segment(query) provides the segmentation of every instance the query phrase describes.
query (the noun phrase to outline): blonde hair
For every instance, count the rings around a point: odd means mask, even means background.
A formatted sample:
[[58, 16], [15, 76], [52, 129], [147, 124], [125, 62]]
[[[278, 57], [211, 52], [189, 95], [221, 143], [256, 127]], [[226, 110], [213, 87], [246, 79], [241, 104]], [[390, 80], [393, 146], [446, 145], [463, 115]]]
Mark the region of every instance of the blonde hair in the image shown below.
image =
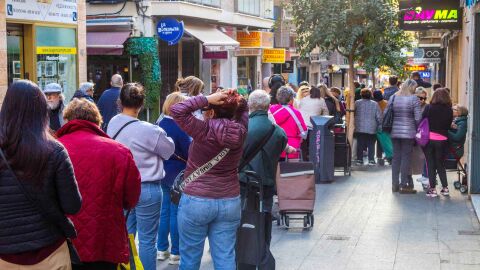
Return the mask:
[[468, 116], [469, 112], [467, 108], [463, 106], [456, 104], [458, 105], [454, 105], [458, 108], [457, 109], [459, 116]]
[[92, 122], [100, 126], [103, 122], [102, 117], [95, 103], [89, 101], [83, 98], [79, 99], [78, 98], [74, 98], [63, 111], [63, 118], [68, 121], [77, 120], [84, 120]]
[[417, 86], [417, 85], [416, 81], [411, 79], [407, 79], [401, 86], [399, 91], [396, 94], [396, 95], [401, 96], [410, 96], [414, 94], [416, 90]]
[[297, 100], [301, 100], [303, 97], [303, 92], [306, 92], [310, 93], [311, 88], [309, 86], [305, 85], [301, 86], [298, 89], [296, 97]]
[[178, 103], [185, 101], [187, 98], [187, 97], [178, 92], [173, 92], [167, 96], [165, 101], [163, 105], [162, 112], [165, 115], [171, 116], [171, 112], [170, 110], [172, 106]]
[[204, 87], [204, 83], [198, 78], [194, 76], [188, 76], [188, 77], [183, 79], [183, 78], [178, 79], [175, 85], [177, 91], [188, 95], [189, 96], [197, 96], [203, 91]]

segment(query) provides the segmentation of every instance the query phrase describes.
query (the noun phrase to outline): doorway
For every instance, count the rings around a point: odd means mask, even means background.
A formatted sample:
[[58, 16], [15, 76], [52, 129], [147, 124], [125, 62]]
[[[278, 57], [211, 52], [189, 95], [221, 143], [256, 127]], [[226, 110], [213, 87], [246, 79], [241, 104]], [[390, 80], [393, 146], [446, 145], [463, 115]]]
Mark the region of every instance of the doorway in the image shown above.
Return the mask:
[[8, 69], [7, 67], [8, 75], [8, 86], [10, 86], [14, 81], [26, 78], [29, 79], [28, 76], [25, 76], [24, 65], [24, 54], [23, 56], [24, 48], [24, 32], [22, 24], [17, 24], [7, 23], [7, 59]]

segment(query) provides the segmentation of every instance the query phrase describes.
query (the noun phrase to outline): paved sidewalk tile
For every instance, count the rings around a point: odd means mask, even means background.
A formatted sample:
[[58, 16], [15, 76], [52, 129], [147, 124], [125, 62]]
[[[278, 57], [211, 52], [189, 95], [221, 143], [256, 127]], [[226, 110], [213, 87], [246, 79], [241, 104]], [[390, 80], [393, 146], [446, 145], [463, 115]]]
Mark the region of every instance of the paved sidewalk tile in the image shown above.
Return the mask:
[[[419, 183], [415, 182], [418, 193], [413, 195], [391, 194], [391, 167], [370, 167], [353, 171], [351, 177], [338, 176], [334, 183], [317, 185], [317, 198], [315, 206], [315, 226], [310, 230], [293, 229], [287, 230], [274, 225], [273, 230], [272, 250], [277, 262], [276, 270], [395, 270], [452, 270], [467, 270], [480, 269], [480, 225], [472, 206], [466, 195], [462, 194], [451, 185], [451, 197], [427, 198]], [[201, 270], [213, 270], [213, 264], [206, 245]], [[157, 269], [178, 269], [163, 262], [158, 264]], [[449, 182], [454, 182], [455, 174], [449, 174]], [[303, 226], [292, 222], [294, 226]]]

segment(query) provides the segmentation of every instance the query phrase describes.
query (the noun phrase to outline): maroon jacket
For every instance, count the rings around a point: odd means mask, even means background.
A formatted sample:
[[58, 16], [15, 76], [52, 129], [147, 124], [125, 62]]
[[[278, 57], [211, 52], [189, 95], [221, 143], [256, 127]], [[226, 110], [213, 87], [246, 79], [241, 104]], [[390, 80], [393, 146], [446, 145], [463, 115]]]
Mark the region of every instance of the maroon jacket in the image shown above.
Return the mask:
[[131, 209], [137, 204], [140, 193], [140, 175], [129, 149], [108, 137], [98, 126], [91, 122], [83, 120], [71, 120], [57, 132], [59, 140], [65, 147], [70, 155], [80, 192], [83, 198], [83, 202], [80, 212], [71, 217], [78, 234], [77, 238], [73, 242], [78, 251], [81, 261], [86, 262], [104, 261], [113, 263], [128, 262], [129, 253], [125, 221], [123, 209]]
[[230, 152], [216, 165], [206, 173], [187, 186], [183, 192], [190, 195], [208, 198], [231, 198], [239, 195], [239, 188], [238, 167], [243, 151], [243, 144], [247, 134], [248, 118], [248, 108], [245, 101], [239, 108], [235, 119], [231, 120], [223, 118], [219, 119], [210, 119], [203, 121], [196, 118], [191, 114], [195, 111], [208, 106], [208, 102], [205, 96], [196, 96], [175, 105], [171, 109], [172, 116], [179, 126], [189, 135], [194, 139], [189, 149], [189, 156], [185, 176], [189, 175], [199, 167], [203, 165], [209, 161], [225, 148], [229, 148]]

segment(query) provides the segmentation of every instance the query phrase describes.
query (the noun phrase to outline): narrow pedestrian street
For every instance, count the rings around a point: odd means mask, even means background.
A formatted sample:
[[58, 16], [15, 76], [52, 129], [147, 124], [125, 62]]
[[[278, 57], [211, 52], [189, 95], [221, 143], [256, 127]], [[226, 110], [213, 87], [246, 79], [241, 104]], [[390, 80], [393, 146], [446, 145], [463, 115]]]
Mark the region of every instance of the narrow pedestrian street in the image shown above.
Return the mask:
[[[450, 197], [427, 198], [421, 188], [420, 183], [416, 183], [418, 194], [413, 195], [391, 194], [391, 168], [371, 167], [354, 170], [351, 177], [336, 177], [336, 181], [331, 184], [317, 185], [317, 196], [315, 212], [315, 227], [309, 232], [295, 229], [285, 230], [274, 225], [272, 250], [279, 270], [310, 269], [370, 269], [420, 270], [425, 269], [480, 269], [480, 226], [468, 198], [453, 188], [452, 183], [457, 175], [450, 173], [449, 178], [451, 193]], [[204, 256], [201, 269], [214, 269], [210, 256]], [[158, 269], [177, 269], [165, 263], [158, 264]], [[204, 255], [208, 255], [207, 245]]]

